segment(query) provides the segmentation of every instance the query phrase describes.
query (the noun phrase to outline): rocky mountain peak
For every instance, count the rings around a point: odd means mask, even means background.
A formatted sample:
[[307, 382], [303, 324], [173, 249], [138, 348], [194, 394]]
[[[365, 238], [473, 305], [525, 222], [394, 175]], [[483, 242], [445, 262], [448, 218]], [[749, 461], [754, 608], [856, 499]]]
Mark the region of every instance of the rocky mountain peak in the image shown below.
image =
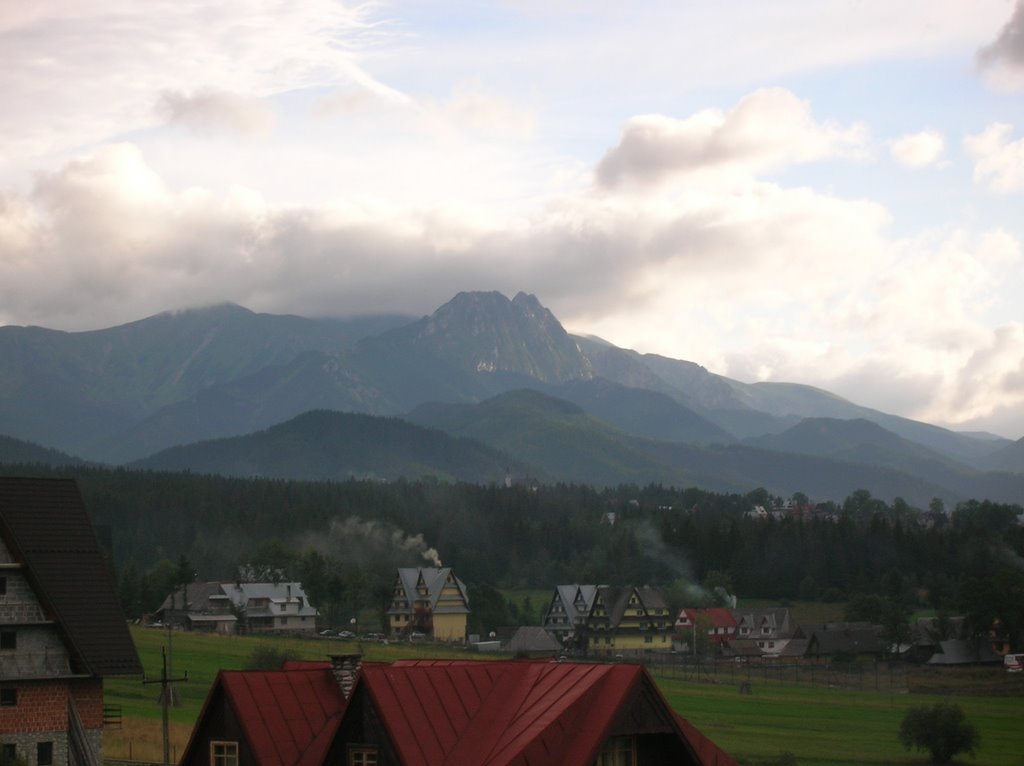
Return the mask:
[[465, 369], [483, 373], [504, 372], [524, 374], [544, 382], [556, 383], [594, 376], [589, 361], [552, 313], [532, 295], [520, 292], [511, 300], [499, 292], [462, 292], [432, 314], [407, 329], [412, 335], [411, 342], [418, 348], [444, 357]]

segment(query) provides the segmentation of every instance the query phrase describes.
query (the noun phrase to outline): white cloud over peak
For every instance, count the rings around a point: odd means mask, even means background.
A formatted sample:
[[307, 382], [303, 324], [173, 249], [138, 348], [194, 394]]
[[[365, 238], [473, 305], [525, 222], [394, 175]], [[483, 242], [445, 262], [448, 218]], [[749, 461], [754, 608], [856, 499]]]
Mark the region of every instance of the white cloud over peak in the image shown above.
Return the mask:
[[864, 154], [868, 131], [863, 125], [843, 126], [814, 120], [809, 104], [782, 87], [759, 90], [744, 98], [730, 111], [706, 110], [682, 120], [659, 115], [635, 116], [625, 126], [619, 144], [607, 152], [597, 167], [596, 175], [599, 183], [607, 187], [629, 184], [646, 185], [655, 184], [679, 175], [704, 170], [735, 170], [752, 175], [760, 171], [789, 164], [810, 162], [836, 156], [856, 156]]
[[973, 178], [976, 183], [982, 185], [997, 193], [1006, 194], [1024, 190], [1024, 138], [1009, 140], [1014, 130], [1011, 125], [1004, 123], [994, 123], [978, 134], [967, 136], [964, 140], [964, 147], [975, 162]]
[[914, 168], [922, 168], [935, 164], [941, 157], [945, 149], [945, 141], [942, 135], [935, 131], [928, 130], [905, 135], [890, 142], [890, 151], [893, 158], [903, 165]]

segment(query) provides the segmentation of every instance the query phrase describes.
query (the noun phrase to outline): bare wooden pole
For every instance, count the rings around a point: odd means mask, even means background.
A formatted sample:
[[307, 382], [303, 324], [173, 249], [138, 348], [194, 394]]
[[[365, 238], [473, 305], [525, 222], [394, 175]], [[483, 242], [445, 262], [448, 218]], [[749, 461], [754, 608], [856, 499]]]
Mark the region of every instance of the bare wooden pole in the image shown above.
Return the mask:
[[162, 667], [160, 679], [143, 679], [143, 684], [157, 683], [161, 684], [161, 692], [160, 697], [162, 713], [163, 759], [164, 766], [170, 766], [169, 708], [171, 684], [175, 682], [188, 682], [188, 672], [186, 671], [183, 677], [174, 680], [168, 676], [168, 660], [166, 646], [162, 650]]

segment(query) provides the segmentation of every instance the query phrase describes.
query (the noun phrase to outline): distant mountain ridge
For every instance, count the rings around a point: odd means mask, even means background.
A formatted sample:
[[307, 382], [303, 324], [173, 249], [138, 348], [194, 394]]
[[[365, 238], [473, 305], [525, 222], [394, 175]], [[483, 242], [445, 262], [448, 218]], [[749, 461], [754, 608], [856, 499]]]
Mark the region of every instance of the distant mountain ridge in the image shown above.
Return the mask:
[[[862, 407], [820, 389], [790, 383], [743, 383], [719, 376], [694, 363], [622, 349], [595, 337], [570, 335], [536, 297], [522, 292], [510, 299], [497, 292], [461, 293], [430, 315], [416, 320], [398, 316], [337, 320], [258, 314], [234, 305], [162, 314], [118, 327], [84, 333], [66, 333], [38, 328], [0, 327], [0, 432], [93, 460], [121, 463], [138, 460], [175, 446], [244, 435], [270, 428], [320, 409], [423, 420], [432, 407], [487, 404], [476, 416], [527, 401], [521, 392], [504, 401], [500, 395], [532, 388], [563, 403], [545, 415], [548, 441], [509, 429], [504, 436], [516, 458], [540, 471], [549, 446], [567, 438], [565, 449], [591, 450], [596, 458], [579, 475], [603, 481], [614, 475], [632, 481], [693, 481], [722, 474], [706, 461], [733, 462], [727, 485], [741, 487], [762, 459], [757, 456], [740, 468], [735, 456], [785, 452], [787, 461], [826, 456], [833, 461], [895, 468], [953, 496], [961, 492], [947, 481], [933, 484], [943, 471], [957, 476], [961, 485], [984, 489], [989, 481], [1010, 492], [1016, 481], [1010, 474], [988, 475], [989, 458], [1005, 451], [1001, 469], [1024, 471], [1024, 462], [1014, 460], [1010, 442], [984, 435], [961, 434]], [[815, 434], [799, 425], [808, 418], [835, 419], [833, 439], [871, 422], [876, 428], [871, 438], [843, 446], [841, 440], [810, 450]], [[529, 399], [530, 423], [540, 423], [541, 399]], [[590, 433], [590, 446], [569, 433]], [[699, 472], [684, 464], [687, 459], [704, 466]], [[571, 401], [580, 412], [558, 410]], [[532, 438], [535, 453], [524, 450]]]

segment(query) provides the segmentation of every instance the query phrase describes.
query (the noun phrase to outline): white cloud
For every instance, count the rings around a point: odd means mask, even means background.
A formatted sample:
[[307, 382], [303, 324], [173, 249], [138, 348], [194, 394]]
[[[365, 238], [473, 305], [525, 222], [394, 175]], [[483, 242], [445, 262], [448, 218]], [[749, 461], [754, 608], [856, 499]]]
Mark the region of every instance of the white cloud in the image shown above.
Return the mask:
[[161, 95], [157, 108], [158, 114], [169, 123], [183, 126], [201, 133], [214, 133], [225, 132], [251, 138], [262, 138], [267, 136], [273, 127], [274, 119], [272, 111], [263, 101], [233, 93], [211, 90], [201, 90], [193, 92], [166, 91]]
[[[110, 325], [166, 309], [232, 300], [257, 310], [324, 315], [378, 311], [429, 312], [459, 290], [533, 291], [576, 331], [596, 333], [620, 344], [690, 359], [739, 377], [798, 380], [834, 389], [866, 404], [951, 422], [974, 422], [1019, 408], [1020, 327], [987, 321], [1006, 285], [1023, 283], [1016, 233], [945, 230], [898, 241], [889, 232], [891, 213], [879, 203], [763, 180], [768, 170], [836, 157], [861, 156], [868, 141], [865, 127], [816, 119], [808, 104], [782, 88], [754, 92], [728, 112], [704, 111], [682, 118], [634, 118], [601, 162], [596, 185], [579, 161], [517, 150], [537, 136], [533, 113], [474, 82], [433, 101], [394, 100], [351, 85], [333, 121], [313, 121], [302, 130], [346, 131], [333, 152], [274, 141], [275, 175], [244, 175], [253, 145], [209, 145], [182, 158], [177, 134], [145, 146], [107, 145], [38, 177], [31, 191], [0, 196], [0, 320], [76, 329]], [[1002, 169], [979, 171], [978, 183], [1006, 184], [1010, 130], [990, 130], [964, 143], [979, 161]], [[212, 126], [245, 129], [245, 113], [219, 112], [227, 93], [247, 94], [252, 90], [184, 90], [176, 85], [182, 119], [205, 113], [201, 94], [215, 93]], [[318, 188], [315, 198], [278, 193], [277, 180]], [[907, 156], [928, 155], [924, 133], [905, 137]], [[174, 166], [204, 164], [221, 173], [175, 175]], [[226, 167], [238, 184], [217, 183]], [[389, 130], [385, 151], [373, 139]]]
[[1024, 138], [1013, 141], [1009, 140], [1014, 128], [1011, 125], [1004, 123], [994, 123], [979, 134], [968, 136], [964, 139], [964, 146], [970, 156], [975, 160], [974, 177], [975, 183], [984, 185], [992, 191], [1004, 194], [1024, 190]]
[[450, 98], [445, 102], [438, 104], [428, 102], [424, 105], [428, 112], [447, 120], [456, 125], [462, 125], [491, 134], [517, 139], [526, 139], [533, 136], [536, 128], [536, 116], [532, 111], [518, 106], [484, 91], [480, 84], [475, 82], [465, 82], [454, 88]]
[[976, 62], [991, 84], [1000, 89], [1013, 90], [1024, 88], [1024, 0], [1018, 0], [1010, 18], [1002, 28], [995, 40], [977, 51]]
[[914, 168], [921, 168], [935, 164], [941, 157], [945, 149], [945, 141], [942, 135], [935, 131], [928, 130], [912, 134], [908, 134], [894, 140], [890, 144], [890, 151], [894, 159], [904, 165]]
[[[366, 7], [348, 8], [332, 0], [301, 2], [230, 0], [213, 4], [200, 0], [153, 0], [145, 4], [124, 0], [32, 4], [33, 11], [4, 12], [0, 20], [0, 93], [4, 93], [4, 107], [0, 112], [0, 163], [62, 151], [156, 124], [154, 106], [164, 93], [231, 93], [248, 100], [296, 89], [349, 83], [350, 87], [384, 93], [394, 93], [365, 73], [357, 61], [361, 51], [380, 34], [368, 17]], [[176, 109], [194, 114], [199, 102], [179, 101]]]
[[848, 127], [814, 121], [809, 104], [783, 88], [761, 89], [743, 99], [728, 113], [708, 109], [684, 120], [658, 115], [635, 117], [627, 123], [619, 143], [604, 156], [597, 168], [597, 180], [603, 185], [610, 187], [631, 183], [652, 184], [686, 173], [709, 169], [738, 170], [745, 175], [788, 164], [810, 162], [834, 156], [848, 156], [862, 153], [867, 137], [866, 128], [860, 124]]

